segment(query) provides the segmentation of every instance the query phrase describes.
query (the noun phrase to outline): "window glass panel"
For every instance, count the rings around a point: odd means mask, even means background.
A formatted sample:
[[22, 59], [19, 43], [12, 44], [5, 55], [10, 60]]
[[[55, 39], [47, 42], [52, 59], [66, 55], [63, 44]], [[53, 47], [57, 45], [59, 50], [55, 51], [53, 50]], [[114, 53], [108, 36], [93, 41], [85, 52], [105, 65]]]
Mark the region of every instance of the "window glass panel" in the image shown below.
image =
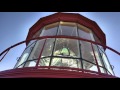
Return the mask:
[[23, 63], [16, 68], [23, 68], [23, 67], [25, 63]]
[[26, 48], [32, 45], [33, 43], [34, 45], [36, 40], [31, 40], [26, 47]]
[[41, 58], [39, 65], [37, 66], [49, 66], [50, 60], [50, 58], [43, 58], [42, 60]]
[[93, 33], [94, 37], [96, 42], [101, 43], [99, 38]]
[[102, 46], [98, 45], [98, 47], [101, 51], [105, 52]]
[[96, 71], [98, 72], [97, 66], [88, 62], [84, 61], [83, 62], [83, 68], [87, 70]]
[[90, 40], [93, 40], [94, 42], [94, 39], [90, 30], [85, 27], [83, 27], [83, 26], [78, 24], [78, 31], [79, 37]]
[[79, 60], [75, 59], [67, 58], [53, 58], [52, 61], [51, 66], [57, 66], [66, 67], [79, 68], [81, 67]]
[[41, 51], [43, 47], [44, 41], [46, 40], [42, 39], [44, 40], [38, 40], [36, 43], [30, 56], [28, 59], [29, 60], [38, 59]]
[[41, 32], [42, 32], [43, 28], [40, 29], [40, 30], [36, 32], [33, 36], [33, 38], [39, 37]]
[[58, 56], [71, 57], [80, 57], [78, 44], [78, 40], [68, 39], [62, 38], [58, 38], [60, 39], [56, 39], [56, 43], [54, 51], [54, 56]]
[[60, 22], [60, 27], [59, 28], [58, 35], [62, 35], [73, 36], [77, 36], [77, 28], [75, 23], [67, 22]]
[[89, 42], [81, 41], [80, 40], [81, 49], [82, 53], [81, 51], [82, 55], [82, 58], [93, 63], [97, 63], [95, 61], [94, 54], [93, 53], [91, 44]]
[[25, 49], [22, 55], [18, 61], [18, 65], [17, 63], [16, 67], [20, 65], [27, 60], [29, 55], [31, 51], [34, 46], [34, 44], [31, 44], [30, 46]]
[[96, 45], [92, 44], [94, 49], [95, 55], [98, 63], [99, 64], [97, 65], [104, 66], [102, 60], [102, 56], [101, 58], [100, 54], [98, 50], [98, 47]]
[[55, 23], [45, 26], [43, 30], [42, 31], [40, 36], [52, 36], [56, 35], [59, 23], [57, 23], [59, 22]]
[[104, 68], [100, 67], [101, 74], [102, 73], [106, 73], [106, 70]]
[[114, 75], [111, 67], [105, 54], [105, 52], [103, 53], [100, 49], [100, 52], [102, 56], [103, 61], [106, 69], [113, 75]]
[[55, 39], [53, 38], [49, 38], [51, 39], [47, 39], [43, 50], [42, 55], [41, 57], [50, 56], [52, 55], [52, 52]]
[[37, 60], [32, 60], [34, 61], [27, 61], [25, 65], [25, 67], [35, 67], [36, 65]]

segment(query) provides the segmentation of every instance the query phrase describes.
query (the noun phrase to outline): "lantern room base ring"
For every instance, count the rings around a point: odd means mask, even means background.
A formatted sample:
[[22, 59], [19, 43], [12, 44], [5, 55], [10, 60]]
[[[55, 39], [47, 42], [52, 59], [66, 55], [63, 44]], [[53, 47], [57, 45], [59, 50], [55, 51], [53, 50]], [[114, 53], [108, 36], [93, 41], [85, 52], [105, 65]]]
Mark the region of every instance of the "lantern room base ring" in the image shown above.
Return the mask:
[[49, 66], [51, 67], [46, 66], [42, 66], [37, 68], [36, 67], [32, 67], [20, 68], [13, 69], [4, 71], [1, 72], [0, 75], [1, 78], [117, 78], [117, 77], [110, 75], [108, 75], [92, 71], [75, 68], [61, 67]]

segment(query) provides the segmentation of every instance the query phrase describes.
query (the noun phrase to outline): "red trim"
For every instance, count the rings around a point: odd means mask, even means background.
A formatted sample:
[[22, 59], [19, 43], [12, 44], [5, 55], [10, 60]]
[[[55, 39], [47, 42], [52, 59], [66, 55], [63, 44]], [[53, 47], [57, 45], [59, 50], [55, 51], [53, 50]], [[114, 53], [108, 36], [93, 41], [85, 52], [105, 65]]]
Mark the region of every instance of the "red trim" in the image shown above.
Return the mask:
[[[85, 69], [83, 73], [81, 70], [82, 69], [69, 68], [57, 67], [53, 66], [55, 67], [49, 67], [51, 69], [47, 69], [48, 67], [46, 66], [43, 67], [42, 65], [41, 67], [35, 68], [36, 67], [31, 67], [19, 68], [8, 70], [0, 72], [0, 78], [21, 78], [25, 77], [23, 78], [28, 77], [26, 78], [30, 77], [39, 78], [37, 77], [44, 78], [118, 78], [116, 77], [111, 75], [103, 74], [104, 73], [100, 74], [99, 73], [92, 71], [86, 70]], [[63, 70], [63, 69], [67, 69], [68, 70]], [[73, 70], [74, 71], [69, 71], [69, 70]], [[56, 69], [58, 70], [55, 70]]]
[[[102, 44], [106, 45], [106, 40], [105, 35], [98, 25], [97, 24], [97, 23], [79, 14], [67, 13], [57, 13], [50, 15], [42, 18], [37, 21], [29, 30], [29, 32], [26, 39], [27, 40], [33, 37], [34, 34], [39, 30], [46, 25], [57, 22], [62, 21], [71, 22], [75, 22], [87, 27], [91, 29], [97, 36], [98, 38], [99, 36], [99, 38], [102, 42]], [[28, 43], [27, 41], [26, 44]]]

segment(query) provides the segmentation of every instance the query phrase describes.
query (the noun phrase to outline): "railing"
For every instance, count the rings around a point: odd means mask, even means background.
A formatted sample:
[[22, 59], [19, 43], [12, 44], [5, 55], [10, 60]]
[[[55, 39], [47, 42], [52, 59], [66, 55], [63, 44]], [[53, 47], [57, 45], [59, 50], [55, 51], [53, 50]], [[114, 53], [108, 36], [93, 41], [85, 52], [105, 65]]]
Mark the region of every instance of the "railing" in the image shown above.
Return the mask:
[[[95, 58], [95, 60], [98, 70], [98, 72], [97, 72], [86, 70], [87, 71], [99, 74], [103, 74], [100, 72], [100, 68], [99, 67], [106, 69], [106, 71], [110, 73], [111, 74], [106, 68], [102, 67], [99, 65], [98, 64], [96, 56], [94, 51], [93, 44], [102, 46], [102, 47], [110, 50], [119, 55], [120, 55], [120, 53], [117, 51], [109, 47], [99, 43], [89, 40], [81, 38], [69, 36], [44, 36], [40, 37], [34, 38], [20, 42], [8, 48], [1, 53], [0, 52], [0, 56], [2, 56], [0, 61], [2, 61], [4, 58], [8, 53], [11, 49], [21, 44], [28, 42], [32, 40], [39, 40], [51, 38], [61, 38], [72, 39], [84, 41], [91, 43], [93, 54]], [[36, 64], [37, 68], [41, 68], [39, 67], [43, 68], [46, 68], [46, 66], [44, 67], [42, 66], [38, 67], [38, 63], [41, 57], [39, 57], [37, 62], [37, 66]], [[67, 69], [71, 69], [67, 67], [59, 67], [59, 69], [64, 69], [62, 68]], [[55, 69], [55, 67], [51, 66], [53, 67], [49, 66], [48, 65], [48, 69], [53, 68]], [[80, 70], [84, 71], [84, 69], [82, 69]], [[73, 70], [78, 70], [76, 69], [75, 69]]]

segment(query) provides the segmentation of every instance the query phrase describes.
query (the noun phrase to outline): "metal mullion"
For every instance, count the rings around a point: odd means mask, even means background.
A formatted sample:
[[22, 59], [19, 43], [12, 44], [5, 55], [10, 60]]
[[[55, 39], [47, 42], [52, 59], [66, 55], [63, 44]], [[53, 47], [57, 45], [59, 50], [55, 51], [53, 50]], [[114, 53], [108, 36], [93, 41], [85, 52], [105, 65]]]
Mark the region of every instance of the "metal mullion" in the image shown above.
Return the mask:
[[66, 58], [77, 59], [81, 59], [76, 57], [72, 57], [60, 56], [53, 56], [51, 57], [62, 58]]
[[92, 43], [91, 42], [92, 49], [94, 56], [96, 63], [98, 69], [98, 73], [101, 73], [100, 69], [98, 65], [98, 63], [96, 57], [94, 50]]
[[[82, 58], [82, 54], [81, 47], [80, 40], [78, 40], [79, 48], [80, 57]], [[80, 59], [81, 65], [82, 70], [83, 68], [83, 63], [82, 59]], [[78, 26], [78, 23], [77, 25], [77, 32], [79, 38]]]
[[[56, 39], [55, 37], [54, 46], [53, 44], [52, 54], [51, 54], [49, 66], [51, 66], [52, 59], [54, 51], [54, 49], [56, 45]], [[60, 25], [60, 21], [57, 29], [56, 36], [57, 36], [59, 29]]]
[[108, 75], [108, 72], [112, 75], [106, 68], [101, 66], [98, 66], [106, 70], [107, 71], [108, 71], [107, 73]]
[[35, 67], [38, 67], [38, 65], [40, 61], [41, 56], [45, 45], [47, 39], [45, 39], [44, 43], [41, 50], [39, 55], [38, 60]]
[[52, 56], [44, 56], [46, 57], [41, 57], [41, 59], [48, 58]]

